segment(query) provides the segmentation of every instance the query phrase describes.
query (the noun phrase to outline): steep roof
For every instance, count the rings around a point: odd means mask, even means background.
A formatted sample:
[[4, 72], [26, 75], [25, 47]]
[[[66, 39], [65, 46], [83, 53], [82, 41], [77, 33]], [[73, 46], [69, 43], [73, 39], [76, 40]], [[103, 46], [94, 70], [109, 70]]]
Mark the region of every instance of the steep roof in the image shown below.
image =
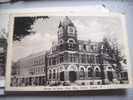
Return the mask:
[[61, 20], [59, 26], [60, 27], [62, 26], [65, 27], [69, 25], [74, 26], [73, 22], [71, 20], [68, 16], [65, 16], [62, 22]]

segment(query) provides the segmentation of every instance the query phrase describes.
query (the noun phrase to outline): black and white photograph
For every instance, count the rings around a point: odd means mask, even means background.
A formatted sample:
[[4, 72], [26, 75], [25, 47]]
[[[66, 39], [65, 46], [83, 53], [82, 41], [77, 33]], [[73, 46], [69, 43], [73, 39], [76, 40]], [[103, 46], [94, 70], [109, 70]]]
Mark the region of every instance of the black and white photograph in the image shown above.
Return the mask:
[[120, 14], [85, 14], [81, 16], [80, 13], [75, 15], [71, 14], [58, 14], [54, 13], [53, 15], [49, 14], [37, 14], [15, 15], [11, 16], [10, 21], [10, 34], [9, 38], [10, 40], [8, 49], [7, 66], [7, 77], [6, 90], [11, 90], [20, 91], [25, 90], [30, 91], [35, 88], [42, 91], [46, 91], [77, 90], [81, 90], [104, 89], [125, 88], [131, 85], [130, 64], [128, 46], [126, 28], [126, 20], [124, 15]]
[[0, 14], [0, 87], [4, 87], [5, 74], [6, 62], [7, 49], [7, 45], [8, 31], [9, 16], [8, 15]]

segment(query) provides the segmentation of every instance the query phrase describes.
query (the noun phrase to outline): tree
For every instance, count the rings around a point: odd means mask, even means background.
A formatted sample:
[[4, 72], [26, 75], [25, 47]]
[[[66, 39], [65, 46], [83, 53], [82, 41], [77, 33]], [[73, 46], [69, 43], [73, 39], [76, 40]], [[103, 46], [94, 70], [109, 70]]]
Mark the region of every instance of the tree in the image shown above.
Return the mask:
[[102, 48], [103, 53], [102, 56], [103, 60], [107, 61], [112, 67], [116, 72], [117, 73], [117, 77], [119, 80], [120, 76], [122, 69], [122, 63], [125, 63], [126, 65], [126, 60], [124, 56], [122, 54], [122, 49], [121, 51], [120, 46], [117, 41], [116, 41], [112, 39], [104, 38], [103, 41], [102, 45], [103, 43], [103, 50]]
[[15, 41], [16, 40], [21, 41], [21, 39], [22, 39], [26, 36], [32, 34], [30, 33], [35, 33], [31, 31], [31, 24], [32, 26], [35, 21], [36, 20], [40, 18], [45, 18], [43, 19], [48, 18], [50, 17], [46, 16], [38, 16], [36, 17], [15, 17], [14, 24], [14, 31], [13, 40]]

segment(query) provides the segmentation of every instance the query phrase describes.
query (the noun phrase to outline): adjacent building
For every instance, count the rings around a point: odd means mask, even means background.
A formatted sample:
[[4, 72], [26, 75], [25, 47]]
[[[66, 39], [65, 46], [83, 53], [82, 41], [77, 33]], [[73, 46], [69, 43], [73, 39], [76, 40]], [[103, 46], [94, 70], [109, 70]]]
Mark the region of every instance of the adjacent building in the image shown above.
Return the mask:
[[32, 55], [30, 55], [21, 59], [18, 61], [13, 63], [12, 69], [11, 85], [16, 86], [37, 86], [46, 85], [46, 62], [45, 60], [46, 56], [45, 52], [38, 52], [40, 53], [36, 53]]

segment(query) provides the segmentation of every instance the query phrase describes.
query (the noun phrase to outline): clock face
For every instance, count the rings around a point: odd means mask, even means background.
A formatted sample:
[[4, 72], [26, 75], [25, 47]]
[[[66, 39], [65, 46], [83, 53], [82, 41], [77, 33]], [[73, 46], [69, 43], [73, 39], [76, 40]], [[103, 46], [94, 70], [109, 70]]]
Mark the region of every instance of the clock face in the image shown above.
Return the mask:
[[67, 30], [69, 35], [74, 35], [75, 31], [75, 28], [71, 26], [68, 26], [68, 30]]

